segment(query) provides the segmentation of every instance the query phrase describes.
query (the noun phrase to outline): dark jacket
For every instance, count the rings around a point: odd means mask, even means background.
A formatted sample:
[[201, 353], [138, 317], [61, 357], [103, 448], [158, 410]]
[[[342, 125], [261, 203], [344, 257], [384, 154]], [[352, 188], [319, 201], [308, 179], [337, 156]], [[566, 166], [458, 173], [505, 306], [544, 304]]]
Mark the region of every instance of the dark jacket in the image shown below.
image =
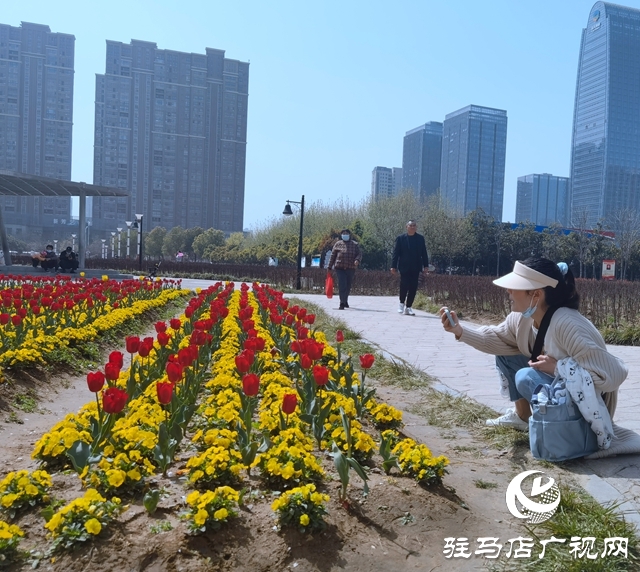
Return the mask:
[[394, 248], [391, 268], [395, 268], [400, 272], [419, 272], [428, 267], [429, 263], [425, 240], [423, 236], [417, 233], [410, 237], [407, 233], [397, 237]]

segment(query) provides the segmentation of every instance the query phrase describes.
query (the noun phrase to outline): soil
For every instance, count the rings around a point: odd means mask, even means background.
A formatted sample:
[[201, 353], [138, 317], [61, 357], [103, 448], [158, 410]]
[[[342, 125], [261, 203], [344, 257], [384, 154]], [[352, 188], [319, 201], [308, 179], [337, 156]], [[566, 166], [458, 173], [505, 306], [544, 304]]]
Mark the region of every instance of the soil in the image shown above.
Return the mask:
[[[363, 499], [360, 479], [354, 475], [349, 490], [349, 504], [345, 507], [338, 503], [339, 480], [326, 480], [318, 489], [331, 495], [326, 529], [312, 536], [294, 531], [278, 531], [271, 509], [271, 493], [262, 491], [255, 476], [244, 480], [248, 491], [239, 517], [222, 529], [195, 537], [189, 536], [179, 517], [187, 489], [185, 478], [177, 476], [187, 457], [174, 464], [168, 478], [157, 477], [157, 485], [168, 490], [154, 516], [148, 515], [138, 499], [109, 529], [91, 543], [70, 553], [40, 560], [39, 569], [70, 572], [90, 571], [270, 571], [293, 570], [297, 572], [344, 570], [359, 572], [410, 570], [482, 570], [496, 562], [477, 555], [466, 558], [447, 559], [443, 554], [446, 537], [468, 537], [472, 554], [478, 537], [497, 536], [507, 549], [507, 539], [528, 535], [522, 525], [506, 510], [505, 493], [509, 480], [529, 462], [510, 451], [500, 451], [486, 447], [468, 432], [429, 426], [424, 418], [407, 412], [416, 401], [416, 392], [381, 385], [379, 398], [403, 410], [406, 434], [428, 445], [434, 454], [445, 454], [451, 461], [443, 485], [423, 488], [410, 478], [382, 473], [380, 457], [374, 457], [370, 474], [370, 495]], [[13, 470], [38, 468], [30, 456], [35, 441], [65, 414], [77, 411], [89, 398], [85, 378], [64, 375], [41, 379], [22, 377], [12, 391], [27, 390], [38, 399], [38, 412], [18, 415], [22, 423], [9, 422], [9, 401], [0, 402], [0, 477]], [[44, 552], [48, 546], [39, 510], [34, 509], [16, 521], [26, 534], [20, 545], [22, 550]], [[81, 483], [73, 471], [53, 472], [53, 496], [67, 501], [82, 495]], [[27, 559], [10, 570], [30, 570], [31, 566]], [[330, 457], [325, 458], [325, 468], [335, 475]], [[477, 481], [485, 484], [491, 488], [478, 488]]]

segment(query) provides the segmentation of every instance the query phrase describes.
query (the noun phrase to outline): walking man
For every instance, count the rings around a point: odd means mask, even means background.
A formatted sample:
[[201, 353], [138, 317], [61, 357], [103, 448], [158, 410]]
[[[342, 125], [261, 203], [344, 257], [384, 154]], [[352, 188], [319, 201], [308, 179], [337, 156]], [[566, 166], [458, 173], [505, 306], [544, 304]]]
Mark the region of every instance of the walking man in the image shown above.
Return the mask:
[[415, 220], [409, 220], [406, 226], [407, 232], [397, 237], [394, 248], [391, 269], [392, 274], [400, 273], [400, 287], [398, 312], [405, 315], [415, 316], [412, 306], [417, 290], [420, 272], [428, 272], [429, 261], [424, 237], [416, 232], [417, 226]]
[[338, 279], [340, 303], [339, 310], [349, 309], [348, 298], [356, 269], [360, 263], [363, 256], [358, 243], [351, 239], [351, 233], [349, 229], [343, 229], [341, 232], [341, 240], [337, 241], [332, 250], [328, 266], [329, 271], [334, 267]]

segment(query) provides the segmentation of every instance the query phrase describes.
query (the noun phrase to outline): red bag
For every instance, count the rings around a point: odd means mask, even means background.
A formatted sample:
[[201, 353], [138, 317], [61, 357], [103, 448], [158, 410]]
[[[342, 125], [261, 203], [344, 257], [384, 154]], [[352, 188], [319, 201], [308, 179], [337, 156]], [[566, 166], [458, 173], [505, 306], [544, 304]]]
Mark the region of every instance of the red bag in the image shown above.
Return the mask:
[[328, 299], [331, 299], [333, 296], [333, 278], [331, 272], [327, 272], [327, 274], [325, 286], [325, 292]]

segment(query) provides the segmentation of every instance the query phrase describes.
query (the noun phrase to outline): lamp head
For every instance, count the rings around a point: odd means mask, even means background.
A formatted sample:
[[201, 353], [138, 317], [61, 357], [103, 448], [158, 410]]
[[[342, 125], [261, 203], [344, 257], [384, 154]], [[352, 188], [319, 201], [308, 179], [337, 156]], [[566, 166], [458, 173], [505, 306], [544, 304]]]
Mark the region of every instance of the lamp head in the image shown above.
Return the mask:
[[124, 228], [120, 228], [120, 227], [116, 229], [118, 233], [121, 233], [123, 229]]
[[132, 221], [126, 221], [125, 223], [128, 228], [130, 229], [132, 227], [133, 223]]
[[111, 234], [112, 237], [115, 237], [116, 236], [116, 232], [114, 231], [112, 231]]
[[290, 204], [288, 200], [283, 211], [283, 215], [289, 216], [294, 214], [293, 213], [293, 212]]

